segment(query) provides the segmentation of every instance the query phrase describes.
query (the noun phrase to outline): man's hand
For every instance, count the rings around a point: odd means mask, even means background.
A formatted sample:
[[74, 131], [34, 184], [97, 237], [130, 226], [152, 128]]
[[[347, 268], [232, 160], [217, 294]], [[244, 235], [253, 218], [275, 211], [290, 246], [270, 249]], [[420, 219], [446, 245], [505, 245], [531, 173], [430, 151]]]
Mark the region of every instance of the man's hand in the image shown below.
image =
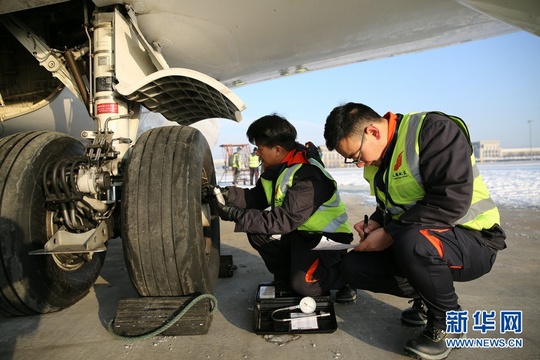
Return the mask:
[[215, 197], [214, 190], [215, 185], [207, 183], [202, 186], [201, 194], [202, 196], [202, 202], [205, 203], [210, 203], [214, 198]]
[[229, 195], [229, 188], [227, 187], [221, 187], [216, 185], [215, 187], [219, 188], [220, 191], [223, 196], [224, 200], [227, 201], [228, 201]]
[[235, 222], [244, 214], [245, 210], [237, 207], [235, 206], [224, 206], [218, 202], [217, 205], [218, 214], [222, 220], [227, 221], [235, 221]]
[[229, 193], [229, 189], [226, 187], [220, 187], [217, 185], [207, 183], [202, 186], [202, 196], [203, 202], [210, 202], [210, 200], [215, 198], [216, 194], [215, 193], [215, 188], [219, 189], [226, 203], [227, 199], [228, 201]]
[[360, 244], [354, 247], [354, 251], [380, 251], [384, 250], [388, 248], [393, 244], [393, 240], [391, 236], [386, 233], [382, 227], [377, 229], [369, 232], [369, 236], [367, 236], [362, 240], [361, 240]]
[[361, 241], [362, 241], [372, 232], [377, 229], [381, 227], [379, 223], [371, 219], [367, 219], [368, 221], [367, 223], [364, 219], [364, 221], [360, 221], [360, 222], [353, 225], [353, 227], [358, 233], [360, 237]]

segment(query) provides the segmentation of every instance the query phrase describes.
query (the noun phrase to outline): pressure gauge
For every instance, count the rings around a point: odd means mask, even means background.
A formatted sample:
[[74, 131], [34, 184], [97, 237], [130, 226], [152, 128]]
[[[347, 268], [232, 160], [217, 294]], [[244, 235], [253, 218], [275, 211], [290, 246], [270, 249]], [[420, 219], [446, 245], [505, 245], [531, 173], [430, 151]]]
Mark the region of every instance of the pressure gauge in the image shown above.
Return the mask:
[[316, 301], [311, 297], [306, 297], [302, 298], [299, 304], [300, 309], [303, 313], [308, 314], [313, 313], [316, 309]]

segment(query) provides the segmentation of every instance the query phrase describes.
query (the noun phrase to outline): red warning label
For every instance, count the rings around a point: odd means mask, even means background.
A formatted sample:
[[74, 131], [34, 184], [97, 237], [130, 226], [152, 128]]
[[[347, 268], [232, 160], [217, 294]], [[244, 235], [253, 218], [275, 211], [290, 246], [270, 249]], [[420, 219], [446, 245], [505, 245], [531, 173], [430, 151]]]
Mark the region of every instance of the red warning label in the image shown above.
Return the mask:
[[116, 113], [118, 113], [118, 104], [116, 103], [100, 103], [102, 104], [97, 104], [97, 114]]

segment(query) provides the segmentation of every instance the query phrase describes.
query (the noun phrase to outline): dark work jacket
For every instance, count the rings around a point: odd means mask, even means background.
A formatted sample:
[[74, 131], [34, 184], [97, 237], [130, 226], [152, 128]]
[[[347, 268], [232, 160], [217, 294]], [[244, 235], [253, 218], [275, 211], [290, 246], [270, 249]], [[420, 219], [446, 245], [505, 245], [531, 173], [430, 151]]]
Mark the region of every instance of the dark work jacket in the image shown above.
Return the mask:
[[[448, 228], [465, 215], [471, 203], [473, 188], [473, 170], [469, 160], [472, 153], [472, 147], [464, 134], [452, 120], [438, 113], [429, 113], [426, 117], [420, 131], [419, 144], [419, 166], [426, 195], [411, 208], [398, 220], [388, 221], [384, 226], [385, 231], [392, 237], [411, 225], [415, 226], [435, 228]], [[481, 231], [470, 230], [480, 239], [493, 249], [499, 250], [506, 247], [504, 243], [505, 234], [498, 224], [492, 228]], [[389, 146], [386, 151], [381, 169], [387, 168], [393, 151], [393, 141], [390, 141]], [[374, 178], [378, 188], [384, 191], [383, 171], [379, 170]], [[383, 225], [383, 212], [378, 208], [370, 218]], [[397, 114], [399, 124], [402, 114]]]
[[[319, 168], [308, 163], [303, 165], [295, 174], [292, 185], [287, 191], [283, 204], [278, 207], [272, 208], [268, 202], [260, 178], [254, 188], [249, 189], [237, 187], [229, 187], [229, 193], [228, 204], [246, 209], [243, 215], [237, 221], [236, 231], [244, 231], [249, 233], [270, 235], [279, 234], [283, 236], [299, 237], [312, 242], [314, 247], [321, 238], [321, 234], [310, 234], [297, 230], [320, 206], [332, 196], [336, 188], [333, 182], [325, 176]], [[282, 164], [265, 169], [260, 177], [275, 182], [279, 176], [286, 168], [286, 164]], [[334, 240], [347, 243], [352, 242], [352, 234], [323, 234]]]

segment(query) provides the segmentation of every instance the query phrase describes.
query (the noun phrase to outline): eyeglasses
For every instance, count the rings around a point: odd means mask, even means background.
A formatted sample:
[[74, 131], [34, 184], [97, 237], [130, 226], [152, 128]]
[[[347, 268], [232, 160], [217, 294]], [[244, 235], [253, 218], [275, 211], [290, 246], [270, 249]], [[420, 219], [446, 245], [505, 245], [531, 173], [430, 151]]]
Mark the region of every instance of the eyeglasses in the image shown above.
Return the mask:
[[360, 159], [362, 155], [362, 150], [365, 137], [365, 130], [367, 127], [363, 130], [362, 134], [362, 138], [359, 150], [358, 151], [358, 157], [355, 158], [357, 159], [353, 159], [345, 158], [344, 160], [344, 164], [353, 164], [364, 163], [364, 161], [360, 160]]

